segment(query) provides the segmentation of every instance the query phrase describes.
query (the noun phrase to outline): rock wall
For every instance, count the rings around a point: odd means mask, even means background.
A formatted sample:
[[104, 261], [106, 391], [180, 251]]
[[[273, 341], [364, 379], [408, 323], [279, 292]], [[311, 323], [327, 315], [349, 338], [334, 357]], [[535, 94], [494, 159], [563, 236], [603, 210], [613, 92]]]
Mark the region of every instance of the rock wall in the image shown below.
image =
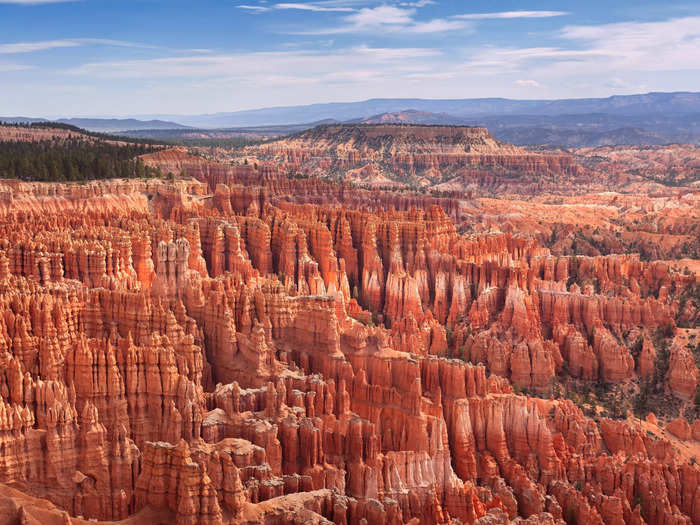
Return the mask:
[[[352, 208], [323, 193], [326, 187], [299, 180], [302, 196], [286, 198], [236, 173], [232, 185], [223, 184], [220, 172], [202, 170], [201, 181], [126, 187], [111, 185], [71, 191], [70, 205], [58, 205], [69, 191], [55, 185], [39, 199], [40, 186], [17, 186], [0, 217], [0, 480], [9, 490], [8, 516], [29, 524], [37, 512], [74, 524], [86, 519], [192, 524], [247, 523], [427, 524], [448, 523], [700, 523], [700, 471], [680, 445], [676, 433], [691, 443], [696, 433], [674, 423], [667, 434], [650, 432], [647, 422], [588, 417], [569, 400], [521, 395], [514, 388], [550, 393], [554, 377], [565, 372], [582, 381], [621, 383], [652, 373], [656, 349], [643, 342], [638, 353], [631, 348], [638, 335], [675, 327], [672, 293], [687, 283], [671, 267], [630, 256], [555, 257], [533, 239], [505, 233], [464, 236], [436, 202], [413, 197], [392, 208], [393, 194], [380, 194], [371, 206]], [[684, 400], [697, 386], [697, 372], [684, 349], [672, 347], [666, 381], [671, 392]], [[113, 207], [93, 205], [108, 195]], [[351, 201], [351, 188], [337, 190]]]
[[516, 173], [531, 184], [537, 179], [547, 179], [548, 186], [556, 179], [590, 183], [590, 174], [569, 154], [549, 152], [533, 152], [520, 147], [499, 142], [483, 127], [398, 125], [394, 124], [362, 125], [322, 125], [286, 138], [247, 148], [247, 153], [273, 162], [284, 170], [320, 175], [324, 172], [340, 170], [346, 180], [377, 186], [396, 184], [400, 185], [409, 184], [412, 178], [418, 177], [424, 185], [437, 185], [449, 177], [461, 178], [464, 185], [475, 182], [486, 188], [505, 183], [514, 185], [511, 190], [520, 185], [512, 175]]

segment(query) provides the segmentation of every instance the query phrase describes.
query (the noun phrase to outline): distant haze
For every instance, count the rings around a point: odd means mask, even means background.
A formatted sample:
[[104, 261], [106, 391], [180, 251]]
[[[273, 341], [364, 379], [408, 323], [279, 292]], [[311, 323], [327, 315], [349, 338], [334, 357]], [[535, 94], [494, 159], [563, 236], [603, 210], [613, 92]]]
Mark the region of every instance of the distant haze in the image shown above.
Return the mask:
[[[342, 122], [429, 124], [452, 125], [484, 125], [501, 141], [524, 145], [550, 145], [570, 147], [624, 144], [658, 144], [677, 143], [700, 144], [700, 93], [684, 93], [654, 93], [603, 98], [547, 100], [475, 99], [441, 100], [437, 99], [375, 99], [359, 102], [317, 104], [302, 106], [277, 107], [203, 115], [149, 115], [125, 119], [69, 118], [59, 121], [94, 131], [128, 134], [132, 136], [159, 139], [186, 138], [198, 130], [218, 130], [216, 136], [254, 136], [265, 137], [285, 135], [323, 123]], [[3, 121], [30, 121], [38, 119], [0, 117]]]
[[330, 119], [345, 121], [391, 112], [414, 110], [446, 114], [455, 117], [481, 117], [499, 115], [573, 115], [601, 113], [620, 116], [636, 116], [652, 114], [700, 114], [700, 93], [654, 93], [603, 98], [546, 100], [524, 100], [493, 98], [443, 100], [439, 99], [373, 99], [360, 102], [315, 104], [302, 106], [272, 107], [252, 110], [201, 115], [151, 115], [144, 117], [173, 121], [183, 125], [206, 128], [295, 124]]

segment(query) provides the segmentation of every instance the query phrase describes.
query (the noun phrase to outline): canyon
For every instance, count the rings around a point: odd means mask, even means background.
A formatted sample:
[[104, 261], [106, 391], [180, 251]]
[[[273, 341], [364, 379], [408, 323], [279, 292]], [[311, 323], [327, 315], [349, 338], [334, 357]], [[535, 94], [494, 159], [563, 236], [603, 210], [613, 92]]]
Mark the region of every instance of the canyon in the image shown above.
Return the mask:
[[[325, 192], [335, 193], [337, 203], [348, 184], [354, 187], [355, 196], [384, 189], [382, 195], [404, 195], [403, 203], [422, 194], [438, 201], [455, 222], [461, 233], [481, 233], [494, 229], [532, 235], [558, 255], [586, 254], [591, 256], [638, 252], [644, 260], [700, 258], [700, 156], [696, 146], [626, 146], [576, 149], [524, 148], [495, 141], [485, 128], [449, 126], [361, 125], [327, 125], [231, 153], [220, 149], [201, 150], [196, 158], [179, 149], [188, 160], [177, 160], [177, 149], [154, 155], [152, 165], [174, 173], [201, 174], [215, 170], [225, 182], [230, 164], [258, 166], [264, 174], [280, 172], [294, 179], [312, 178], [326, 184]], [[272, 179], [260, 182], [276, 192]]]
[[[691, 199], [691, 230], [697, 231], [695, 206], [700, 182], [699, 152], [697, 146], [674, 144], [663, 146], [611, 146], [591, 148], [522, 147], [495, 140], [487, 128], [477, 127], [383, 123], [374, 125], [362, 124], [323, 125], [285, 137], [244, 148], [242, 154], [219, 156], [216, 160], [265, 163], [293, 177], [315, 177], [330, 181], [344, 182], [367, 189], [404, 190], [475, 200], [489, 198], [514, 200], [544, 196], [576, 205], [572, 197], [593, 196], [593, 203], [607, 199], [605, 193], [614, 192], [650, 197], [666, 197], [680, 201]], [[639, 208], [649, 209], [648, 203], [635, 203]], [[641, 251], [633, 247], [628, 246], [628, 251]], [[659, 206], [655, 204], [650, 207], [658, 211]]]
[[[675, 146], [660, 150], [534, 151], [497, 142], [482, 128], [380, 126], [325, 127], [229, 154], [206, 149], [166, 148], [141, 156], [144, 163], [170, 176], [73, 184], [0, 181], [0, 523], [45, 524], [119, 523], [130, 524], [481, 524], [700, 524], [700, 419], [697, 414], [700, 295], [696, 249], [700, 198], [692, 165], [676, 157], [698, 158], [692, 150]], [[685, 167], [675, 186], [660, 184], [676, 164]], [[454, 179], [472, 181], [472, 187], [439, 187]], [[353, 170], [369, 165], [367, 177]]]

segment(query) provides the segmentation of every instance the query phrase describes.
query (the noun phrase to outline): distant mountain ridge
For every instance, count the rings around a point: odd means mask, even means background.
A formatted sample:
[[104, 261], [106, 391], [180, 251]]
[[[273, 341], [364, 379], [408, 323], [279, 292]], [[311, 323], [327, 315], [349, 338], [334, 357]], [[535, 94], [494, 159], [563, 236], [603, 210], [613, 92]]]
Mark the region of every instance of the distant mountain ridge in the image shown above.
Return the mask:
[[477, 125], [487, 127], [498, 140], [519, 145], [547, 145], [569, 147], [594, 147], [606, 145], [659, 145], [673, 143], [700, 144], [700, 114], [624, 116], [596, 113], [592, 114], [536, 115], [505, 115], [478, 117], [457, 117], [444, 113], [438, 114], [412, 110], [401, 112], [387, 113], [353, 121], [364, 123], [394, 123], [448, 125]]
[[191, 128], [165, 129], [135, 129], [122, 132], [123, 135], [135, 138], [170, 139], [208, 139], [242, 137], [272, 138], [289, 135], [321, 125], [339, 123], [338, 121], [328, 119], [316, 122], [287, 125], [254, 126], [230, 128]]
[[55, 122], [72, 125], [89, 131], [110, 133], [121, 132], [137, 129], [148, 129], [152, 130], [171, 129], [187, 129], [188, 127], [175, 122], [171, 122], [155, 119], [146, 121], [129, 118], [124, 119], [110, 118], [68, 118], [52, 120], [43, 118], [13, 117], [0, 117], [0, 122], [12, 124], [28, 124], [46, 122]]
[[354, 119], [346, 122], [351, 123], [382, 124], [385, 123], [402, 124], [400, 123], [411, 124], [434, 125], [465, 125], [469, 124], [469, 119], [462, 118], [453, 116], [446, 113], [435, 113], [424, 111], [412, 110], [408, 110], [381, 114], [361, 119]]
[[456, 117], [492, 116], [497, 115], [550, 115], [604, 113], [621, 116], [641, 116], [647, 114], [677, 115], [700, 112], [700, 92], [678, 92], [674, 93], [652, 93], [633, 95], [619, 95], [603, 98], [547, 100], [523, 100], [499, 98], [459, 99], [373, 99], [358, 102], [313, 104], [300, 106], [273, 107], [249, 110], [200, 115], [150, 115], [137, 117], [175, 121], [186, 126], [210, 128], [293, 124], [331, 119], [341, 121], [366, 118], [373, 115], [411, 110], [435, 113], [444, 113]]
[[[615, 145], [661, 145], [674, 143], [700, 145], [700, 114], [671, 115], [619, 116], [598, 113], [577, 115], [508, 115], [477, 117], [458, 117], [444, 113], [436, 113], [414, 110], [386, 113], [346, 121], [347, 124], [411, 124], [415, 125], [486, 126], [498, 140], [518, 145], [537, 145], [558, 146], [570, 148]], [[295, 125], [259, 126], [214, 129], [194, 128], [151, 130], [131, 130], [122, 133], [129, 136], [154, 139], [223, 138], [242, 137], [264, 139], [289, 135], [322, 124], [342, 123], [335, 120], [329, 119], [322, 121]]]
[[[250, 110], [202, 115], [151, 115], [120, 119], [88, 118], [65, 118], [58, 121], [93, 131], [121, 134], [136, 137], [161, 139], [244, 137], [267, 138], [287, 135], [324, 123], [389, 123], [486, 126], [498, 140], [519, 145], [547, 145], [569, 147], [593, 147], [607, 145], [658, 145], [677, 143], [700, 145], [700, 92], [677, 92], [614, 96], [604, 98], [546, 100], [521, 100], [498, 98], [460, 99], [372, 99], [359, 102], [314, 104], [302, 106], [273, 107]], [[0, 117], [0, 121], [32, 123], [46, 120], [21, 117]]]
[[156, 119], [144, 121], [131, 118], [123, 119], [77, 118], [70, 118], [66, 119], [59, 119], [58, 122], [69, 124], [92, 131], [107, 132], [121, 132], [136, 129], [186, 129], [189, 127], [178, 123]]

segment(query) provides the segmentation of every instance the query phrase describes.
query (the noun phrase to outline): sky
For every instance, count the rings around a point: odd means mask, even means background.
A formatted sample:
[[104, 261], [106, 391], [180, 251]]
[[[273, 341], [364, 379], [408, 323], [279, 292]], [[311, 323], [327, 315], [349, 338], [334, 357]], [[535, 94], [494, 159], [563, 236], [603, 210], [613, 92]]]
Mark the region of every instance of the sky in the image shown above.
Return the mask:
[[328, 0], [289, 2], [249, 0], [0, 0], [0, 115], [45, 117], [203, 114], [264, 107], [385, 98], [457, 98], [500, 97], [530, 99], [597, 97], [655, 91], [700, 91], [700, 2], [588, 0], [584, 2], [493, 0], [489, 2], [434, 0]]

